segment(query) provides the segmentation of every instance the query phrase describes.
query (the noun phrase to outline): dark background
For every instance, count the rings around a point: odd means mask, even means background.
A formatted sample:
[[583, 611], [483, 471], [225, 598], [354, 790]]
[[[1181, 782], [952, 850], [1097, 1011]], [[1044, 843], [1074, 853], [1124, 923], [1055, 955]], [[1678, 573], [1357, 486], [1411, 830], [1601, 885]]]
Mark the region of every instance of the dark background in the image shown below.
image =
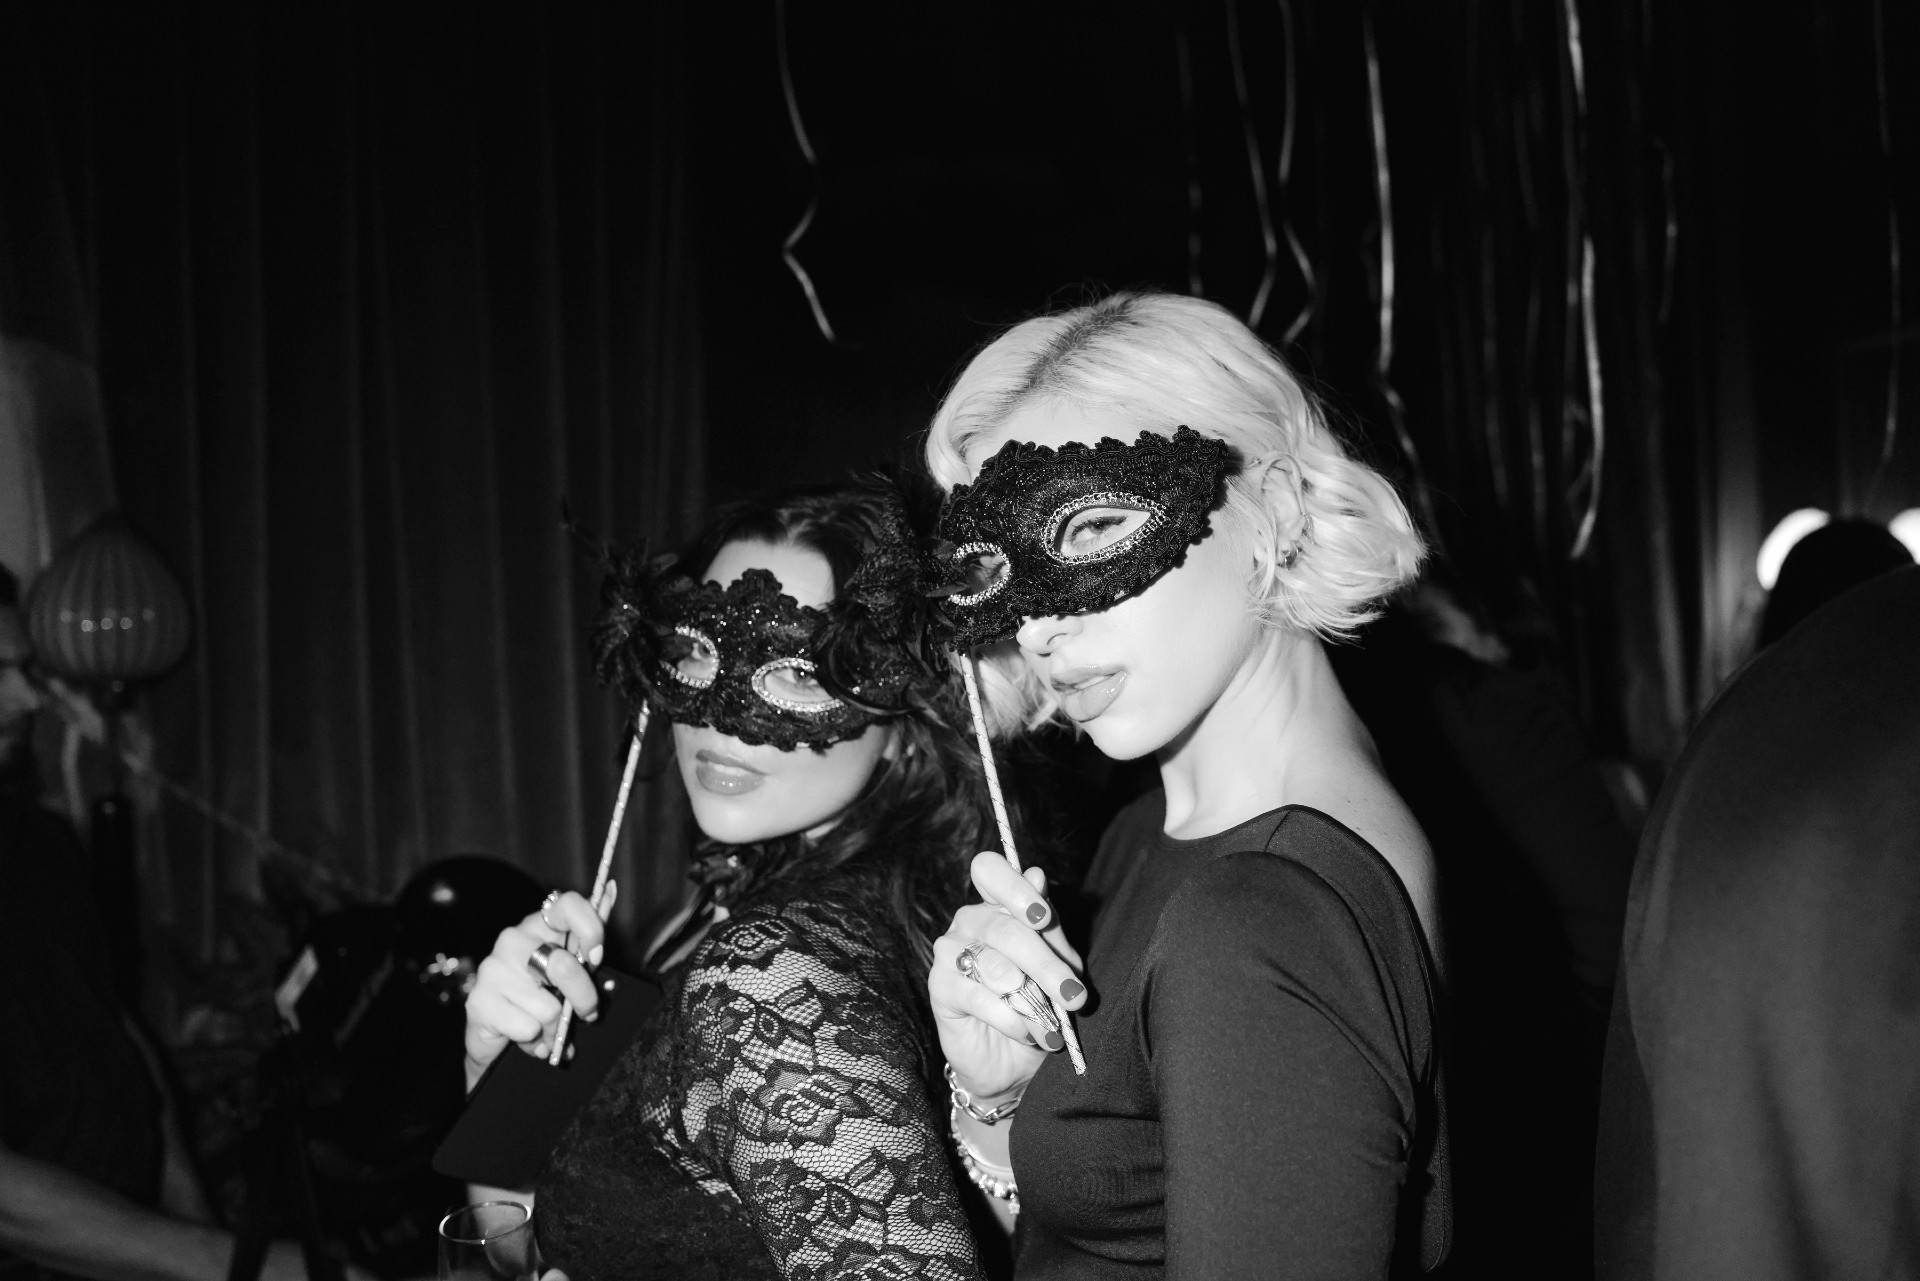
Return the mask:
[[[278, 962], [267, 904], [287, 896], [385, 894], [435, 857], [493, 852], [560, 884], [588, 877], [617, 774], [615, 714], [580, 662], [596, 581], [558, 526], [563, 497], [585, 528], [627, 539], [683, 536], [713, 501], [917, 453], [917, 436], [965, 356], [1008, 321], [1121, 285], [1197, 291], [1247, 316], [1268, 270], [1256, 166], [1276, 247], [1260, 328], [1326, 396], [1362, 451], [1410, 487], [1451, 565], [1490, 600], [1545, 604], [1593, 743], [1655, 784], [1697, 711], [1744, 652], [1758, 597], [1752, 556], [1777, 517], [1802, 505], [1884, 518], [1920, 501], [1920, 452], [1903, 437], [1875, 487], [1891, 360], [1914, 366], [1914, 329], [1894, 327], [1888, 218], [1915, 208], [1915, 11], [1888, 4], [1878, 63], [1872, 0], [1752, 8], [1697, 0], [968, 4], [444, 4], [9, 5], [0, 25], [0, 327], [12, 346], [93, 386], [111, 474], [74, 480], [59, 464], [85, 433], [40, 416], [50, 547], [115, 502], [179, 573], [196, 613], [189, 661], [145, 696], [162, 770], [295, 858], [150, 796], [142, 853], [159, 1021], [184, 1040], [219, 968]], [[676, 891], [682, 847], [673, 786], [645, 787], [620, 862], [629, 925]], [[1383, 231], [1368, 39], [1391, 185], [1393, 349], [1380, 370]], [[1605, 436], [1595, 433], [1579, 270], [1588, 237]], [[814, 219], [796, 249], [837, 340], [827, 341], [781, 248], [817, 195]], [[818, 167], [803, 156], [783, 91], [784, 62]]]

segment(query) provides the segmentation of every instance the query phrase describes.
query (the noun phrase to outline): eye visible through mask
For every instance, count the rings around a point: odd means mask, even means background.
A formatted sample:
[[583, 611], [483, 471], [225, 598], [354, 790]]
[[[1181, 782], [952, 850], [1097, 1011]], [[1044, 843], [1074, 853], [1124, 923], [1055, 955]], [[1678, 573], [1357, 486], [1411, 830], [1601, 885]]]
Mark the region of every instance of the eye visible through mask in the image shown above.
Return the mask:
[[1205, 538], [1235, 462], [1226, 443], [1181, 426], [1170, 438], [1143, 431], [1131, 446], [1109, 437], [1092, 446], [1075, 442], [1056, 449], [1011, 441], [984, 464], [973, 484], [954, 488], [940, 519], [936, 572], [946, 589], [940, 624], [945, 642], [963, 650], [1012, 636], [1026, 617], [1066, 615], [1101, 610], [1142, 591], [1184, 559], [1187, 548]]

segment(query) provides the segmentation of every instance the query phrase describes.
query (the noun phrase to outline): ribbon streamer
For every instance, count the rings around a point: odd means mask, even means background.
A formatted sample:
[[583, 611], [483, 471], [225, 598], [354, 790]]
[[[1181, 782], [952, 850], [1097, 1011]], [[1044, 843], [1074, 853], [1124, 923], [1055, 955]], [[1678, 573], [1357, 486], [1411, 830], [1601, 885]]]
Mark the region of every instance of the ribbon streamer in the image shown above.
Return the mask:
[[812, 278], [795, 255], [795, 248], [808, 231], [817, 211], [820, 166], [799, 110], [790, 64], [785, 0], [775, 0], [778, 63], [785, 104], [796, 142], [809, 167], [813, 182], [807, 205], [801, 217], [782, 243], [782, 259], [803, 290], [818, 329], [830, 344], [839, 345], [839, 340], [825, 312]]
[[1594, 307], [1594, 250], [1591, 235], [1586, 233], [1582, 238], [1580, 301], [1589, 405], [1589, 422], [1592, 438], [1588, 500], [1570, 554], [1570, 559], [1579, 560], [1588, 549], [1596, 522], [1601, 492], [1606, 443], [1603, 386]]
[[1570, 293], [1577, 302], [1585, 366], [1588, 419], [1592, 440], [1591, 456], [1582, 472], [1587, 481], [1587, 498], [1568, 558], [1579, 561], [1589, 549], [1598, 514], [1606, 443], [1602, 377], [1594, 303], [1594, 252], [1591, 232], [1586, 226], [1583, 192], [1585, 180], [1583, 158], [1587, 124], [1583, 46], [1577, 0], [1563, 0], [1568, 62], [1574, 88], [1576, 137], [1569, 155], [1570, 212], [1582, 224], [1579, 236], [1580, 253], [1578, 274]]
[[1277, 277], [1278, 245], [1269, 199], [1257, 130], [1252, 115], [1239, 33], [1238, 0], [1226, 0], [1227, 34], [1236, 95], [1241, 116], [1243, 135], [1263, 240], [1264, 266], [1261, 281], [1248, 314], [1247, 327], [1258, 331]]
[[[636, 772], [650, 716], [650, 704], [642, 703], [638, 712], [613, 812], [589, 901], [596, 914], [601, 914], [604, 895]], [[565, 999], [548, 1060], [549, 1066], [558, 1066], [563, 1058], [573, 1013], [571, 1002]]]
[[1319, 282], [1291, 219], [1288, 195], [1296, 131], [1296, 104], [1297, 98], [1294, 19], [1290, 0], [1276, 0], [1282, 23], [1284, 48], [1285, 99], [1281, 146], [1276, 167], [1276, 194], [1280, 203], [1282, 231], [1306, 287], [1306, 300], [1283, 335], [1283, 343], [1292, 344], [1310, 322], [1317, 307]]
[[[1003, 853], [1015, 873], [1022, 872], [991, 746], [978, 687], [973, 655], [960, 655], [959, 662], [991, 803], [1003, 845]], [[1048, 993], [1048, 1000], [1060, 1024], [1060, 1029], [1076, 1074], [1085, 1075], [1086, 1062], [1068, 1013], [1054, 993]]]
[[1378, 339], [1374, 374], [1377, 388], [1386, 402], [1393, 431], [1411, 473], [1413, 491], [1429, 537], [1438, 543], [1439, 529], [1432, 510], [1419, 454], [1406, 426], [1404, 403], [1391, 382], [1396, 286], [1395, 245], [1390, 171], [1380, 67], [1370, 8], [1363, 8], [1361, 18], [1367, 69], [1379, 212], [1379, 288]]

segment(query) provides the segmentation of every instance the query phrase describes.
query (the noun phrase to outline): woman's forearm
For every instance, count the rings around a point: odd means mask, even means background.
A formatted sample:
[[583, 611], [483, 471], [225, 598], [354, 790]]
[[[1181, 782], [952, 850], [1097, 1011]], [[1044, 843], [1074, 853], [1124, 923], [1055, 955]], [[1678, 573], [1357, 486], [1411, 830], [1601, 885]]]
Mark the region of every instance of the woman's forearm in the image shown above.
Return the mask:
[[120, 1194], [62, 1168], [0, 1147], [0, 1245], [51, 1270], [108, 1281], [221, 1281], [226, 1275], [234, 1241], [232, 1235], [216, 1228], [169, 1217], [136, 1204]]

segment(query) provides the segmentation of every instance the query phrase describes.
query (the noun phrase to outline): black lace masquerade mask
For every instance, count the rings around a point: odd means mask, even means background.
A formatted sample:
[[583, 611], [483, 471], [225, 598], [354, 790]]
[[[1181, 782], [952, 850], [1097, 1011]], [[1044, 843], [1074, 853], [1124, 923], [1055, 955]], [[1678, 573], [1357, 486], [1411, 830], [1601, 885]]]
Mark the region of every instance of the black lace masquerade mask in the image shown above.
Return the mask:
[[630, 702], [648, 701], [656, 712], [677, 723], [714, 727], [750, 745], [770, 744], [786, 751], [805, 745], [818, 750], [861, 734], [876, 722], [914, 709], [947, 680], [947, 672], [920, 648], [920, 613], [924, 606], [911, 532], [900, 514], [894, 538], [868, 556], [825, 608], [801, 607], [766, 569], [749, 569], [728, 586], [700, 581], [668, 559], [610, 553], [603, 614], [595, 637], [601, 678], [622, 687]]
[[661, 592], [665, 608], [659, 621], [672, 629], [659, 636], [661, 678], [654, 688], [654, 703], [672, 722], [713, 726], [748, 743], [770, 743], [788, 750], [802, 743], [828, 744], [858, 735], [877, 717], [832, 695], [821, 681], [812, 654], [813, 635], [825, 619], [821, 611], [799, 606], [769, 570], [749, 569], [729, 587], [683, 580]]
[[1011, 441], [986, 462], [972, 484], [954, 487], [941, 514], [934, 572], [945, 585], [940, 629], [945, 643], [964, 650], [1012, 636], [1026, 617], [1062, 616], [1097, 611], [1138, 594], [1185, 559], [1186, 550], [1210, 534], [1209, 515], [1224, 497], [1223, 481], [1235, 466], [1228, 444], [1181, 425], [1170, 438], [1143, 431], [1132, 445], [1108, 437], [1091, 446], [1076, 442], [1056, 448]]

